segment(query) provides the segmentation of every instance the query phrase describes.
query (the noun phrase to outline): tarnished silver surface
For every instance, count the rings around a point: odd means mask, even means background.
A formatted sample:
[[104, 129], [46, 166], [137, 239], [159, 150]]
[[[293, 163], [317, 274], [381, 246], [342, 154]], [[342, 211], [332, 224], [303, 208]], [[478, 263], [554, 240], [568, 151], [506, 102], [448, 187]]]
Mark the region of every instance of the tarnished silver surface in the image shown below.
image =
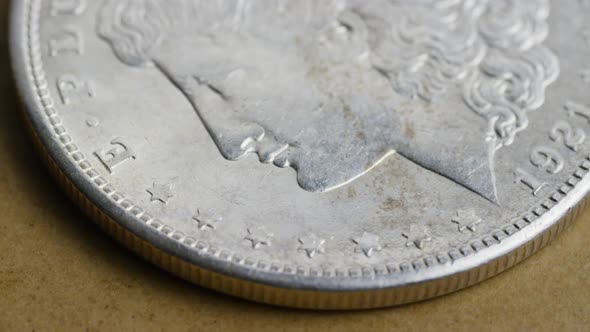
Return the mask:
[[94, 203], [132, 233], [181, 259], [223, 274], [280, 287], [340, 291], [382, 289], [420, 283], [467, 271], [521, 247], [553, 225], [588, 192], [590, 161], [590, 95], [590, 2], [579, 0], [333, 0], [329, 1], [79, 0], [26, 0], [14, 2], [12, 46], [17, 79], [34, 127], [50, 153], [74, 184]]

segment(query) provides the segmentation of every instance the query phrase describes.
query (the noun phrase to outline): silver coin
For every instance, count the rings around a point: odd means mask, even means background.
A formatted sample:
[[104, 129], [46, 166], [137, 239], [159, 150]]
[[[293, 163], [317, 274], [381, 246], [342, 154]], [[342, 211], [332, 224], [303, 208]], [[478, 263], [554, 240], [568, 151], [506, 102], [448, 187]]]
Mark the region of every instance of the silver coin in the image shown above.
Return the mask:
[[581, 205], [590, 185], [590, 94], [590, 2], [578, 0], [372, 0], [289, 1], [285, 0], [173, 0], [23, 0], [13, 2], [12, 47], [15, 72], [30, 123], [50, 161], [78, 202], [114, 235], [151, 261], [188, 279], [214, 289], [268, 303], [312, 308], [362, 308], [407, 303], [443, 294], [477, 283], [519, 262], [544, 245], [573, 218], [572, 211]]

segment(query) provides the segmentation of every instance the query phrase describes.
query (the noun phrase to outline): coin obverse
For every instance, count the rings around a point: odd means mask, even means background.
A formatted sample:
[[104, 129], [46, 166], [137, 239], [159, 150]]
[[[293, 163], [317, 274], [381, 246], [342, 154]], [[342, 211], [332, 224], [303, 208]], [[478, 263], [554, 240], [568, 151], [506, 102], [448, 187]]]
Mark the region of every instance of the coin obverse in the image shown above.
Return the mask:
[[590, 2], [578, 0], [328, 0], [224, 0], [22, 0], [13, 2], [11, 41], [13, 64], [27, 122], [46, 162], [70, 196], [107, 232], [146, 259], [183, 278], [212, 289], [260, 302], [303, 308], [344, 309], [380, 307], [422, 300], [465, 288], [506, 270], [543, 247], [573, 220], [582, 208], [590, 185], [590, 25]]

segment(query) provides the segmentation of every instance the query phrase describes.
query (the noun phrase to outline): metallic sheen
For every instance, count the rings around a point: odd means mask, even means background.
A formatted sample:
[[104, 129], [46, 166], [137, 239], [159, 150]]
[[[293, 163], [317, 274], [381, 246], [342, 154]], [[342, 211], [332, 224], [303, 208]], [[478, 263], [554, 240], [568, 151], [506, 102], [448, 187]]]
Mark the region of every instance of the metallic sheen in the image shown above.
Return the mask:
[[156, 264], [204, 286], [262, 302], [308, 308], [343, 309], [385, 306], [420, 300], [453, 291], [491, 277], [538, 250], [573, 218], [571, 212], [584, 198], [590, 186], [590, 94], [590, 36], [590, 3], [577, 0], [363, 0], [297, 1], [275, 0], [102, 0], [24, 0], [13, 3], [12, 46], [14, 68], [32, 130], [55, 175], [79, 204], [107, 231]]

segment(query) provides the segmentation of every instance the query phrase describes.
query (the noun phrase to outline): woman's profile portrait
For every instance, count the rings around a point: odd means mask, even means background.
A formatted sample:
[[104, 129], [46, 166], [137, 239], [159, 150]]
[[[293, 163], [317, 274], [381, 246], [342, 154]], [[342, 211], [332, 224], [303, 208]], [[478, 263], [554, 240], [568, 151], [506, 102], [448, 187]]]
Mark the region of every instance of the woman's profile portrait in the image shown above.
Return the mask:
[[518, 141], [518, 134], [528, 127], [528, 114], [543, 105], [547, 87], [557, 79], [559, 68], [556, 56], [543, 44], [548, 34], [548, 0], [299, 0], [106, 0], [101, 6], [97, 27], [98, 34], [112, 49], [117, 58], [128, 66], [156, 69], [179, 89], [193, 107], [198, 120], [202, 121], [223, 157], [229, 160], [238, 160], [248, 153], [256, 153], [262, 162], [296, 169], [298, 186], [310, 192], [325, 192], [349, 183], [369, 171], [390, 155], [397, 154], [498, 204], [494, 170], [494, 155], [501, 149]]

